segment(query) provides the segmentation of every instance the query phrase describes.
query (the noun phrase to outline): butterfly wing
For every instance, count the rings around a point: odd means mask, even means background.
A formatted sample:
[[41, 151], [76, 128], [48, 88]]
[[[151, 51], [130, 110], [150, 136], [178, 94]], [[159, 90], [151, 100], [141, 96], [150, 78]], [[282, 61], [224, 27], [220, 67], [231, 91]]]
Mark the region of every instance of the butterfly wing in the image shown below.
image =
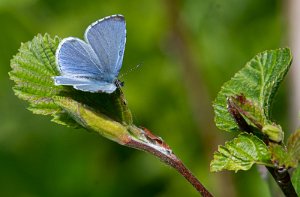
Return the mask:
[[116, 88], [115, 84], [111, 81], [106, 81], [104, 75], [105, 75], [102, 64], [100, 62], [98, 57], [93, 50], [90, 45], [81, 40], [77, 38], [70, 37], [62, 40], [56, 52], [56, 59], [61, 75], [54, 77], [55, 85], [70, 85], [79, 90], [93, 92], [105, 92], [109, 93], [113, 92]]
[[85, 38], [86, 42], [90, 44], [91, 48], [93, 49], [99, 60], [103, 70], [105, 79], [107, 81], [114, 81], [117, 77], [122, 64], [125, 47], [126, 39], [126, 26], [124, 17], [120, 15], [114, 15], [102, 19], [95, 22], [89, 26], [86, 30], [85, 34]]
[[73, 76], [59, 76], [55, 77], [55, 83], [61, 85], [71, 85], [76, 89], [91, 92], [97, 92], [101, 91], [102, 92], [111, 93], [115, 91], [116, 87], [117, 86], [113, 83], [110, 83], [96, 80], [88, 78], [80, 78]]
[[56, 55], [56, 60], [60, 70], [61, 76], [54, 77], [56, 85], [70, 85], [79, 90], [93, 92], [103, 92], [112, 93], [116, 88], [115, 82], [122, 64], [126, 39], [126, 24], [123, 16], [119, 15], [114, 15], [102, 19], [95, 22], [86, 29], [85, 36], [86, 43], [78, 38], [68, 38], [63, 40], [58, 47]]
[[61, 41], [59, 46], [56, 52], [56, 61], [59, 66], [60, 73], [63, 75], [94, 75], [95, 77], [103, 74], [102, 71], [101, 65], [98, 58], [95, 53], [89, 45], [81, 40], [77, 38], [69, 37]]

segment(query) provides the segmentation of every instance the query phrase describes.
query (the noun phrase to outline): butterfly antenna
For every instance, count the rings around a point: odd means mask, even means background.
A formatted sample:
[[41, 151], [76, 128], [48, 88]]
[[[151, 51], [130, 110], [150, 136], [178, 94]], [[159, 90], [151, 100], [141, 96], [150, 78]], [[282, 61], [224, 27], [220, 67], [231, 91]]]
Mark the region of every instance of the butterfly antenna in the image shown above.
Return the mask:
[[120, 79], [127, 75], [129, 73], [130, 73], [135, 70], [139, 68], [142, 64], [139, 64], [134, 67], [132, 67], [124, 73], [123, 73], [120, 75], [119, 76]]

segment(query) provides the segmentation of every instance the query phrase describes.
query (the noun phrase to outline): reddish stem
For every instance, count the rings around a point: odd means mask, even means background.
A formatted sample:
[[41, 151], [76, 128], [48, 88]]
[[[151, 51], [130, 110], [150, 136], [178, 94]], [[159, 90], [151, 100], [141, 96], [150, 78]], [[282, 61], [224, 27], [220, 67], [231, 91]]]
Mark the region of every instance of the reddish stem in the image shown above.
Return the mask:
[[134, 140], [130, 140], [129, 142], [125, 144], [126, 146], [144, 151], [150, 153], [155, 156], [168, 165], [173, 167], [174, 168], [191, 183], [198, 192], [204, 197], [213, 197], [212, 195], [200, 182], [184, 165], [172, 152], [170, 149], [165, 152], [166, 149], [160, 149], [162, 150], [157, 149], [150, 145]]

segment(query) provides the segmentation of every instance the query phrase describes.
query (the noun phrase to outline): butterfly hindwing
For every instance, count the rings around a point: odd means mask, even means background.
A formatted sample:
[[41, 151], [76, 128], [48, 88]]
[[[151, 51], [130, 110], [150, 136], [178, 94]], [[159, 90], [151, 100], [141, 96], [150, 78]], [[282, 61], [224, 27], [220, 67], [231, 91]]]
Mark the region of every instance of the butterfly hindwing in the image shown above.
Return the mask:
[[63, 39], [60, 44], [56, 52], [56, 60], [59, 66], [60, 73], [63, 75], [93, 75], [96, 77], [102, 74], [102, 69], [99, 61], [97, 56], [93, 50], [88, 44], [77, 38], [69, 37], [70, 38]]

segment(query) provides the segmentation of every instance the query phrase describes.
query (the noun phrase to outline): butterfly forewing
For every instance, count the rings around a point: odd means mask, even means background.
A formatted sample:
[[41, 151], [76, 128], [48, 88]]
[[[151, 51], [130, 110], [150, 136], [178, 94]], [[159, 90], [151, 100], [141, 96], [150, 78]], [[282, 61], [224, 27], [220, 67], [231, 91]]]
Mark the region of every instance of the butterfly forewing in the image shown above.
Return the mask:
[[125, 48], [126, 38], [126, 26], [125, 21], [123, 16], [119, 15], [114, 15], [97, 21], [88, 27], [85, 33], [85, 37], [86, 41], [90, 44], [93, 49], [98, 57], [103, 68], [103, 72], [105, 72], [105, 76], [109, 80], [112, 78], [114, 81], [118, 75], [120, 69], [122, 65], [123, 57]]

